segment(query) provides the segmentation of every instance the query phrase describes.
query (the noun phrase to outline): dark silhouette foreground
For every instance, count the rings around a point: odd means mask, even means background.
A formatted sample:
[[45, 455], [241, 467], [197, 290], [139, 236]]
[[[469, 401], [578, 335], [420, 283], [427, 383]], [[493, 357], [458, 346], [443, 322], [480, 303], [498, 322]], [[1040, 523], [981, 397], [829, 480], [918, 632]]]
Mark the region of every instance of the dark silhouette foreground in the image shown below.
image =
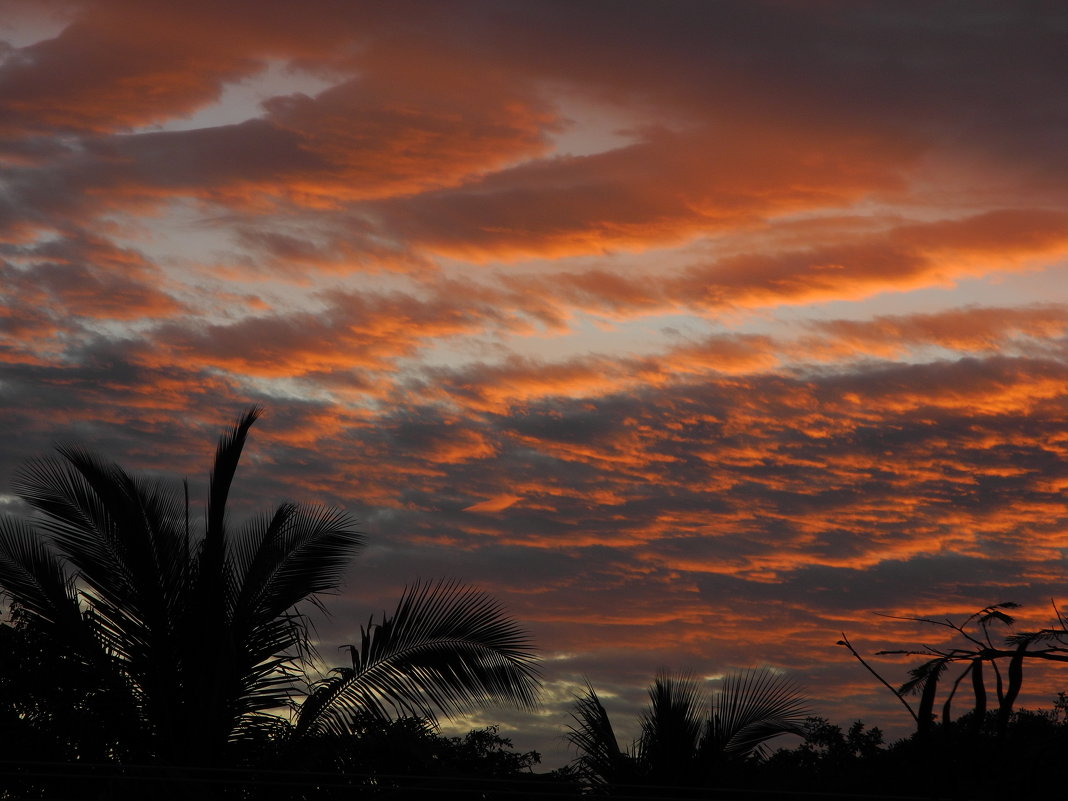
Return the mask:
[[307, 676], [314, 656], [308, 621], [298, 605], [322, 606], [322, 595], [338, 590], [344, 569], [364, 539], [347, 516], [334, 509], [285, 503], [238, 526], [227, 517], [228, 494], [249, 432], [260, 411], [252, 408], [220, 439], [215, 457], [202, 533], [190, 521], [187, 492], [134, 476], [86, 448], [58, 447], [58, 457], [31, 461], [14, 478], [16, 493], [38, 513], [32, 521], [0, 518], [0, 589], [10, 602], [13, 623], [2, 627], [5, 650], [0, 668], [0, 717], [8, 759], [20, 754], [29, 761], [89, 765], [152, 766], [173, 780], [153, 795], [191, 796], [183, 779], [199, 771], [256, 766], [268, 759], [278, 768], [310, 738], [351, 733], [357, 712], [379, 717], [449, 714], [492, 700], [533, 708], [539, 684], [530, 638], [486, 595], [453, 582], [416, 585], [406, 590], [395, 612], [363, 627], [361, 642], [350, 647], [350, 662], [309, 688]]

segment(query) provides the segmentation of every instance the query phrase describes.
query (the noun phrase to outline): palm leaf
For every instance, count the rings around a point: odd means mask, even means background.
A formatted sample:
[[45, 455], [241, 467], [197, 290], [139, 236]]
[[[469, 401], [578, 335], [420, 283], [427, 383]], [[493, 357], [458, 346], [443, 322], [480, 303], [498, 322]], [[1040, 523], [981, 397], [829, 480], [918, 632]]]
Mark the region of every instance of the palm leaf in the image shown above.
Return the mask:
[[795, 683], [783, 676], [765, 668], [726, 675], [721, 687], [712, 694], [713, 713], [710, 719], [704, 748], [705, 752], [740, 755], [747, 754], [771, 738], [786, 733], [802, 734], [805, 719], [810, 713], [802, 691]]
[[[82, 610], [73, 578], [67, 575], [59, 559], [46, 545], [39, 533], [22, 522], [3, 516], [0, 520], [0, 588], [17, 604], [19, 624], [46, 638], [65, 659], [68, 655], [100, 690], [112, 699], [109, 707], [118, 726], [128, 726], [137, 717], [135, 709], [139, 699], [127, 694], [129, 686], [124, 676], [121, 663], [110, 648], [92, 608]], [[53, 664], [48, 668], [55, 671], [60, 666]]]
[[982, 613], [978, 619], [978, 623], [982, 625], [988, 625], [992, 620], [996, 620], [1006, 625], [1012, 626], [1015, 622], [1015, 618], [999, 610], [998, 608], [990, 607]]
[[58, 559], [43, 543], [35, 531], [21, 521], [3, 516], [0, 520], [0, 587], [19, 604], [24, 613], [28, 613], [53, 636], [60, 635], [67, 630], [80, 628], [82, 618], [72, 578], [68, 577]]
[[568, 726], [567, 740], [576, 748], [578, 754], [575, 763], [584, 776], [593, 783], [600, 785], [628, 780], [632, 771], [632, 758], [620, 749], [609, 716], [592, 686], [587, 685], [587, 694], [576, 699], [571, 715], [576, 724]]
[[333, 509], [282, 504], [270, 517], [261, 517], [248, 523], [234, 550], [234, 573], [238, 588], [232, 618], [233, 637], [246, 645], [235, 665], [236, 680], [242, 688], [240, 714], [255, 713], [289, 703], [296, 681], [302, 677], [305, 658], [315, 654], [308, 640], [306, 619], [296, 610], [297, 604], [306, 601], [319, 606], [317, 594], [336, 590], [352, 552], [364, 541], [349, 517]]
[[407, 715], [434, 719], [437, 713], [454, 714], [486, 702], [508, 702], [524, 708], [535, 708], [539, 677], [530, 638], [485, 594], [456, 582], [439, 581], [435, 584], [415, 584], [405, 591], [394, 613], [362, 630], [360, 647], [349, 646], [352, 666], [338, 668], [318, 685], [301, 707], [297, 719], [297, 734], [331, 731], [343, 732], [357, 710], [385, 717]]
[[674, 677], [659, 673], [649, 691], [650, 705], [639, 717], [642, 734], [640, 742], [641, 754], [655, 760], [657, 754], [695, 754], [702, 736], [707, 702], [699, 684], [690, 676]]
[[[939, 657], [928, 662], [911, 671], [912, 677], [911, 681], [912, 690], [921, 689], [920, 701], [917, 711], [918, 734], [923, 734], [929, 731], [934, 721], [934, 701], [939, 679], [942, 674], [947, 668], [949, 660], [945, 657]], [[907, 692], [903, 686], [902, 693]]]
[[78, 570], [80, 582], [94, 594], [98, 609], [120, 631], [139, 627], [155, 629], [166, 636], [186, 572], [179, 529], [183, 505], [178, 495], [153, 484], [134, 480], [121, 468], [84, 449], [62, 445], [58, 450], [63, 459], [32, 460], [17, 473], [15, 485], [23, 498], [47, 516], [38, 525], [53, 535], [53, 542], [67, 561]]
[[[229, 616], [236, 587], [231, 566], [227, 560], [226, 508], [230, 490], [250, 428], [263, 411], [258, 407], [251, 407], [219, 440], [210, 476], [206, 528], [198, 559], [196, 604], [200, 607], [199, 613], [212, 622], [221, 622]], [[221, 633], [216, 631], [208, 637], [221, 638]]]
[[116, 466], [106, 463], [84, 450], [66, 447], [59, 450], [67, 457], [63, 460], [52, 458], [30, 460], [16, 472], [12, 482], [17, 495], [45, 515], [37, 523], [41, 529], [52, 534], [53, 541], [62, 555], [110, 604], [122, 605], [132, 596], [131, 576], [123, 555], [125, 546], [116, 510], [122, 507], [121, 490], [113, 486], [127, 476], [115, 474]]
[[206, 538], [214, 547], [216, 539], [220, 550], [225, 529], [226, 507], [230, 489], [250, 428], [262, 413], [261, 407], [250, 407], [245, 413], [218, 442], [215, 458], [209, 481], [209, 494]]
[[124, 663], [123, 671], [133, 682], [133, 693], [145, 702], [171, 704], [180, 681], [181, 655], [175, 635], [187, 570], [181, 524], [185, 505], [179, 495], [156, 484], [134, 479], [121, 468], [86, 449], [65, 445], [58, 449], [63, 460], [37, 460], [20, 472], [20, 487], [26, 499], [47, 515], [41, 527], [52, 532], [56, 548], [76, 570], [88, 607], [86, 620], [102, 647]]
[[922, 691], [934, 671], [936, 681], [945, 667], [946, 661], [945, 657], [936, 657], [910, 670], [909, 674], [910, 678], [899, 687], [899, 694], [912, 694]]
[[269, 519], [260, 519], [247, 526], [236, 550], [235, 569], [240, 585], [234, 611], [235, 625], [249, 625], [257, 619], [270, 619], [287, 611], [301, 601], [314, 601], [316, 595], [336, 590], [354, 551], [363, 544], [364, 536], [355, 530], [353, 520], [340, 511], [324, 507], [304, 507], [283, 503]]

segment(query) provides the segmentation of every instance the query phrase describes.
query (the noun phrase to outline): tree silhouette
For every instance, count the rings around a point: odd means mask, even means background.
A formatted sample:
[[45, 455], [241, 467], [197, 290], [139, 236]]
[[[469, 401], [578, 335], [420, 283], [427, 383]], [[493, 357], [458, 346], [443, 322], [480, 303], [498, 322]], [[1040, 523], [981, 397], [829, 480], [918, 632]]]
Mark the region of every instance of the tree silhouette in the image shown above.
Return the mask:
[[228, 495], [249, 430], [261, 412], [252, 407], [220, 438], [212, 470], [203, 534], [194, 535], [189, 522], [188, 494], [137, 477], [82, 447], [59, 446], [58, 457], [31, 461], [15, 475], [15, 491], [40, 514], [32, 523], [8, 517], [0, 519], [0, 588], [18, 611], [18, 626], [62, 648], [63, 657], [106, 703], [107, 714], [96, 737], [115, 745], [107, 756], [115, 760], [202, 768], [226, 764], [230, 753], [271, 738], [290, 739], [325, 728], [341, 729], [357, 708], [375, 714], [453, 712], [476, 701], [501, 700], [532, 707], [538, 684], [533, 652], [527, 636], [485, 595], [453, 583], [417, 586], [406, 592], [395, 614], [366, 629], [360, 648], [353, 648], [353, 668], [341, 668], [310, 694], [292, 726], [285, 713], [301, 695], [314, 652], [300, 604], [322, 605], [322, 594], [337, 590], [345, 567], [363, 539], [350, 518], [334, 509], [285, 503], [236, 527], [227, 516]]
[[807, 711], [800, 689], [786, 678], [765, 668], [730, 674], [710, 696], [693, 677], [659, 674], [649, 690], [649, 704], [639, 719], [641, 733], [637, 742], [627, 751], [619, 746], [606, 710], [591, 686], [576, 702], [568, 738], [579, 754], [574, 764], [592, 785], [604, 788], [620, 785], [706, 786], [721, 777], [728, 762], [751, 754], [772, 738], [785, 733], [801, 734]]
[[[919, 649], [880, 650], [876, 655], [897, 655], [924, 656], [926, 660], [911, 670], [909, 679], [896, 689], [864, 660], [845, 635], [838, 643], [847, 648], [858, 661], [898, 698], [916, 722], [918, 735], [924, 736], [930, 733], [936, 721], [935, 705], [940, 679], [954, 667], [959, 668], [945, 697], [940, 711], [942, 724], [953, 723], [952, 705], [963, 682], [968, 678], [974, 700], [971, 724], [976, 732], [982, 726], [988, 707], [987, 666], [994, 680], [998, 736], [1004, 736], [1023, 684], [1023, 668], [1026, 660], [1068, 663], [1068, 623], [1054, 603], [1053, 610], [1058, 624], [1037, 631], [1012, 633], [1005, 637], [1003, 646], [996, 645], [989, 628], [995, 622], [1012, 628], [1016, 620], [1006, 611], [1016, 609], [1019, 605], [1011, 601], [983, 607], [958, 624], [950, 619], [884, 616], [949, 629], [957, 635], [958, 642], [947, 648], [924, 646]], [[905, 696], [918, 693], [920, 697], [916, 710], [908, 702]], [[1004, 676], [998, 660], [1008, 660]]]

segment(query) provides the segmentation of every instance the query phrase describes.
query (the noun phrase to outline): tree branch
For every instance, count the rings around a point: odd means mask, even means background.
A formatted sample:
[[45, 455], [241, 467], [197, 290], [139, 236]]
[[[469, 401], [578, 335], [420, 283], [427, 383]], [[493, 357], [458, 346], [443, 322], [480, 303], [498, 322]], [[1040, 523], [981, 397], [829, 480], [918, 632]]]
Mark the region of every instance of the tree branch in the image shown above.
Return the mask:
[[851, 644], [848, 640], [847, 636], [842, 632], [843, 639], [836, 644], [846, 647], [857, 660], [874, 676], [886, 687], [892, 692], [905, 707], [915, 722], [919, 725], [919, 719], [911, 706], [899, 691], [890, 684], [865, 661]]

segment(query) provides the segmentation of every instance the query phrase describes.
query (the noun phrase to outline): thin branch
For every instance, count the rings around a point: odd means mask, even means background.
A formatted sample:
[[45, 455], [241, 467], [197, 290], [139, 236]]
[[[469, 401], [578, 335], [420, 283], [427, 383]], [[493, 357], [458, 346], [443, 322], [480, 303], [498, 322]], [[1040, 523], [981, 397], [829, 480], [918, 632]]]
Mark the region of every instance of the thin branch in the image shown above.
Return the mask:
[[1068, 619], [1060, 611], [1056, 604], [1055, 599], [1051, 598], [1051, 604], [1062, 629], [1068, 634]]
[[962, 681], [974, 668], [975, 662], [970, 661], [968, 666], [955, 680], [943, 706], [942, 720], [943, 724], [949, 724], [951, 721], [950, 714], [952, 702]]
[[988, 621], [980, 621], [980, 625], [982, 629], [985, 642], [988, 648], [992, 649], [995, 647], [991, 638], [988, 626]]
[[982, 648], [984, 644], [964, 630], [963, 626], [986, 610], [986, 608], [979, 613], [974, 614], [967, 619], [964, 624], [958, 625], [949, 620], [937, 620], [926, 618], [892, 615], [885, 613], [875, 612], [876, 615], [891, 619], [914, 622], [920, 622], [943, 627], [948, 628], [957, 632], [970, 641]]
[[843, 639], [836, 644], [845, 646], [861, 664], [886, 687], [892, 692], [905, 707], [914, 721], [918, 724], [919, 720], [916, 713], [908, 702], [899, 691], [890, 684], [867, 663], [850, 643], [846, 635], [842, 632]]

